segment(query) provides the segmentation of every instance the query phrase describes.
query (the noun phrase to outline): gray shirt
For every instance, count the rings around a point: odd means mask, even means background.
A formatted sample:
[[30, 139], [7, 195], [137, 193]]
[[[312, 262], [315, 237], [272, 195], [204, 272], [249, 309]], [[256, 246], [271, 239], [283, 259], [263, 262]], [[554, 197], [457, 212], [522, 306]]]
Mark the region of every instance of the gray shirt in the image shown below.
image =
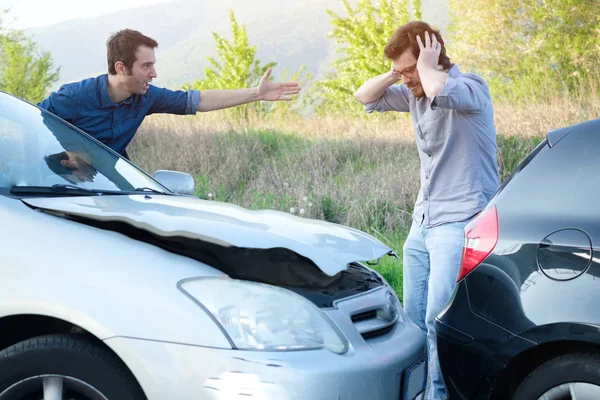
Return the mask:
[[481, 211], [498, 189], [498, 169], [496, 155], [496, 135], [492, 104], [487, 86], [482, 78], [474, 74], [463, 74], [455, 64], [449, 71], [445, 87], [433, 100], [426, 97], [416, 98], [404, 84], [393, 85], [387, 89], [382, 97], [376, 101], [365, 105], [367, 113], [391, 111], [410, 112], [414, 126], [414, 130], [420, 162], [420, 178], [421, 186], [414, 208], [413, 219], [426, 227], [432, 227], [445, 223], [465, 220]]

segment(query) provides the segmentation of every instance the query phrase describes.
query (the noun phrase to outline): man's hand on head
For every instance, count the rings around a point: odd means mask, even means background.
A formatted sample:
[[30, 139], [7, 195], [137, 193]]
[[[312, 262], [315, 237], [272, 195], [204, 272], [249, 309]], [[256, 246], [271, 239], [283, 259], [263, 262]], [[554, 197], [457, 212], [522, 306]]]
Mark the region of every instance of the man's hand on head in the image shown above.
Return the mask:
[[443, 66], [438, 65], [439, 58], [441, 51], [441, 45], [433, 33], [430, 38], [429, 32], [425, 32], [425, 43], [424, 45], [421, 38], [418, 34], [416, 38], [420, 49], [420, 53], [417, 62], [417, 68], [421, 80], [421, 84], [425, 93], [428, 98], [432, 98], [438, 95], [445, 86], [448, 75], [444, 70]]
[[401, 79], [401, 72], [394, 68], [393, 62], [392, 61], [391, 66], [390, 73], [392, 78], [395, 79], [394, 82], [394, 83], [400, 81]]
[[424, 45], [421, 38], [418, 34], [416, 38], [420, 49], [419, 57], [417, 63], [417, 68], [420, 73], [428, 68], [433, 69], [439, 71], [443, 70], [443, 66], [438, 65], [439, 58], [441, 50], [441, 44], [437, 40], [436, 36], [432, 34], [430, 37], [429, 32], [426, 31], [424, 34], [425, 38], [425, 43]]

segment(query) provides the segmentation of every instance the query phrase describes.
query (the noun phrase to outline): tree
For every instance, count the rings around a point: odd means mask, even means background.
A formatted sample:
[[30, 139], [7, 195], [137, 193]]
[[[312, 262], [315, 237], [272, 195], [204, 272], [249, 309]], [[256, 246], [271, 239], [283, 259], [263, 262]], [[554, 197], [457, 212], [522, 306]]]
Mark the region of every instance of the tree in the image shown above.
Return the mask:
[[2, 22], [2, 15], [0, 15], [0, 89], [4, 91], [34, 103], [43, 100], [53, 83], [57, 82], [59, 75], [59, 69], [54, 69], [51, 57], [49, 52], [40, 52], [36, 43], [26, 37], [21, 31], [4, 28]]
[[42, 100], [47, 94], [52, 84], [58, 80], [59, 74], [59, 69], [54, 70], [51, 58], [50, 53], [46, 52], [39, 52], [36, 44], [29, 39], [20, 38], [18, 41], [7, 37], [0, 37], [0, 89], [31, 102], [36, 103]]
[[[373, 5], [372, 0], [358, 0], [355, 9], [351, 7], [348, 0], [342, 0], [347, 17], [339, 16], [330, 10], [326, 10], [333, 24], [333, 30], [328, 36], [335, 40], [340, 57], [331, 64], [332, 71], [328, 73], [325, 80], [316, 83], [312, 93], [313, 101], [313, 108], [318, 112], [351, 113], [361, 112], [362, 106], [355, 101], [353, 94], [365, 80], [390, 70], [390, 61], [383, 55], [383, 48], [397, 27], [410, 21], [409, 7], [406, 0], [379, 0], [378, 6]], [[420, 18], [420, 0], [415, 0], [412, 4], [415, 11], [415, 17]]]
[[[236, 21], [233, 11], [229, 9], [229, 16], [231, 27], [232, 41], [230, 42], [215, 32], [212, 33], [215, 43], [218, 58], [207, 57], [207, 61], [212, 67], [204, 67], [204, 77], [192, 83], [183, 85], [184, 89], [206, 90], [213, 89], [237, 89], [257, 86], [261, 78], [269, 68], [275, 66], [277, 62], [272, 62], [262, 65], [256, 57], [257, 47], [249, 44], [246, 28]], [[236, 107], [228, 110], [238, 116], [248, 117], [248, 113], [251, 109], [261, 115], [276, 105], [269, 105], [258, 103], [254, 103]], [[292, 76], [297, 79], [304, 73], [304, 67]]]
[[494, 96], [514, 100], [532, 97], [543, 97], [559, 92], [569, 92], [590, 81], [598, 82], [600, 67], [597, 60], [600, 49], [600, 2], [592, 0], [449, 0], [453, 16], [453, 47], [451, 51], [451, 58], [467, 70], [473, 70], [485, 76]]

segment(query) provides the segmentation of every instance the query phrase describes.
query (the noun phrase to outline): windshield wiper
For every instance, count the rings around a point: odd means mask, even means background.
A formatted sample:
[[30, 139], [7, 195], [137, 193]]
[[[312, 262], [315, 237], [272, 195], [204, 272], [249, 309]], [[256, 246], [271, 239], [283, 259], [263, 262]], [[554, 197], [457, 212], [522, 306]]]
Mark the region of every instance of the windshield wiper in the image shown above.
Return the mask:
[[127, 193], [121, 191], [97, 190], [82, 188], [74, 185], [64, 184], [56, 184], [52, 186], [21, 186], [15, 185], [10, 188], [10, 194], [29, 195], [54, 194], [58, 195], [81, 196], [98, 196], [106, 194], [115, 195], [122, 195]]

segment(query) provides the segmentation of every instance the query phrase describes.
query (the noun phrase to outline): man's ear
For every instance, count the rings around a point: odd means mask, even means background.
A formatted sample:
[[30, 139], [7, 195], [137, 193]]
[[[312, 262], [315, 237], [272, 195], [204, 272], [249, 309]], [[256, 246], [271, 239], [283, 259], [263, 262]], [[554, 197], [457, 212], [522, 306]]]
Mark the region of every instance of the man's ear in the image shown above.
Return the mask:
[[127, 75], [127, 69], [125, 65], [122, 61], [117, 61], [115, 64], [115, 69], [117, 73], [117, 75]]

